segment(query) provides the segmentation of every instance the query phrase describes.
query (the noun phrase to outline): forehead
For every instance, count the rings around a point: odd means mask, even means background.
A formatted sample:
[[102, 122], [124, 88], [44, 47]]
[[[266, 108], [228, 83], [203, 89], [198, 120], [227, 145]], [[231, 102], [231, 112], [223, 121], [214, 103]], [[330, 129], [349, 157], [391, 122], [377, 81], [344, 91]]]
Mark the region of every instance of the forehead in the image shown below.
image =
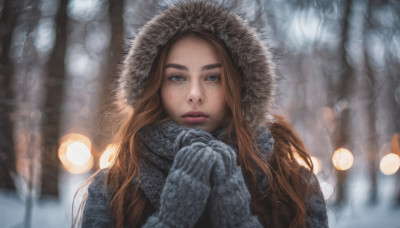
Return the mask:
[[193, 35], [189, 35], [181, 38], [174, 43], [170, 48], [167, 57], [167, 63], [174, 62], [178, 62], [183, 64], [188, 63], [208, 64], [212, 63], [216, 63], [220, 62], [216, 51], [212, 44], [208, 41], [202, 38]]

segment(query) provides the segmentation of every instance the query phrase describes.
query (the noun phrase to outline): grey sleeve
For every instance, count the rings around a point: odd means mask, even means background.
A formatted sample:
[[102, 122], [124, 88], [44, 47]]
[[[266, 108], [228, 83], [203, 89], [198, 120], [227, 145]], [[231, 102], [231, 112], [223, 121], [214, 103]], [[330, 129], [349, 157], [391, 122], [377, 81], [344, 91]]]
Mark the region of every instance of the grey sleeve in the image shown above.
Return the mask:
[[88, 188], [88, 193], [83, 213], [82, 222], [82, 228], [103, 228], [113, 227], [113, 221], [110, 213], [109, 212], [109, 202], [107, 194], [105, 190], [105, 185], [106, 171], [102, 170], [97, 174]]
[[306, 222], [306, 227], [309, 228], [313, 227], [314, 228], [325, 228], [329, 227], [328, 224], [328, 220], [325, 200], [322, 192], [320, 186], [319, 182], [316, 176], [314, 174], [311, 178], [311, 185], [314, 191], [313, 194], [310, 194], [308, 201], [306, 205], [306, 211], [307, 215]]

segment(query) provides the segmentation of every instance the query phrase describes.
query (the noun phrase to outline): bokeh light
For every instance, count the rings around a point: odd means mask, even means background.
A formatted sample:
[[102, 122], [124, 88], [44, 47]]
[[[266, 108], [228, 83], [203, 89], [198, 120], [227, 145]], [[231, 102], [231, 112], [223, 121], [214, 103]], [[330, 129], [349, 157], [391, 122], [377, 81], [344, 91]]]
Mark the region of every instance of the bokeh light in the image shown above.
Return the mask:
[[308, 167], [305, 161], [296, 153], [294, 153], [294, 156], [296, 160], [300, 165], [304, 167]]
[[100, 158], [99, 164], [100, 168], [105, 168], [109, 167], [112, 163], [114, 159], [116, 151], [116, 146], [112, 144], [111, 144], [107, 146]]
[[316, 157], [315, 156], [311, 156], [311, 160], [313, 165], [314, 170], [313, 170], [315, 174], [317, 174], [321, 172], [322, 168], [322, 164], [320, 160]]
[[91, 141], [86, 135], [78, 133], [71, 133], [66, 135], [61, 139], [59, 148], [58, 153], [59, 158], [64, 168], [69, 172], [75, 174], [80, 174], [89, 171], [93, 166], [93, 157], [91, 153]]
[[335, 190], [333, 186], [329, 183], [325, 181], [320, 181], [321, 192], [322, 190], [324, 197], [325, 200], [328, 200], [333, 195]]
[[389, 153], [382, 158], [380, 162], [380, 169], [383, 174], [387, 175], [391, 175], [395, 173], [399, 170], [400, 166], [400, 159], [398, 155], [393, 153]]
[[67, 150], [66, 155], [69, 161], [75, 165], [80, 166], [82, 166], [89, 162], [91, 155], [90, 150], [86, 145], [81, 142], [77, 141], [70, 144], [67, 148]]
[[[311, 156], [310, 158], [314, 168], [314, 171], [313, 169], [314, 174], [318, 174], [321, 170], [322, 168], [322, 164], [320, 160], [316, 157], [315, 156]], [[300, 165], [304, 167], [308, 168], [308, 166], [304, 160], [296, 153], [294, 154], [295, 158]]]
[[339, 148], [334, 152], [332, 156], [332, 160], [334, 167], [338, 170], [347, 170], [351, 168], [353, 164], [354, 160], [354, 157], [351, 151], [345, 148]]

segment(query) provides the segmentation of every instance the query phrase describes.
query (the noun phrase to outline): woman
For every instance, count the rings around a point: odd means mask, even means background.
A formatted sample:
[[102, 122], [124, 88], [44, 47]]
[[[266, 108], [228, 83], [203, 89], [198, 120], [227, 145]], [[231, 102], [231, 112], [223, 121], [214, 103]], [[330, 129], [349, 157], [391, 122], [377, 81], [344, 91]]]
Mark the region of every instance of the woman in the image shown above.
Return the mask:
[[[270, 111], [274, 95], [274, 69], [268, 49], [243, 19], [220, 6], [200, 1], [189, 1], [179, 3], [166, 9], [142, 27], [127, 56], [119, 82], [119, 93], [118, 100], [134, 110], [122, 125], [116, 138], [118, 147], [115, 161], [109, 169], [99, 171], [91, 178], [83, 213], [82, 227], [327, 227], [326, 206], [317, 179], [312, 174], [312, 163], [301, 141], [287, 123], [277, 116], [272, 116]], [[307, 168], [300, 166], [295, 159], [296, 154], [308, 164]]]

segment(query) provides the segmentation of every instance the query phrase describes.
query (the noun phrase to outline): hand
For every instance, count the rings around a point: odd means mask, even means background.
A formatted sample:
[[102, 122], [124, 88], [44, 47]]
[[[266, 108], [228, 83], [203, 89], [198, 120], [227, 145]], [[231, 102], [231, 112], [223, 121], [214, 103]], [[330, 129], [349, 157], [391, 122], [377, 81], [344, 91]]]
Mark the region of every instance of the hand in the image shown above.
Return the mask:
[[234, 150], [225, 143], [215, 140], [210, 143], [213, 150], [218, 156], [211, 174], [211, 179], [212, 185], [210, 203], [210, 216], [213, 227], [262, 227], [255, 215], [251, 215], [250, 208], [250, 195], [246, 186], [242, 172], [240, 168], [236, 163], [236, 154]]
[[178, 151], [185, 146], [188, 146], [196, 142], [200, 142], [206, 144], [207, 144], [213, 139], [212, 135], [205, 131], [199, 128], [190, 128], [192, 129], [184, 130], [179, 134], [175, 140], [174, 145], [175, 151]]
[[144, 227], [193, 227], [203, 213], [205, 209], [211, 188], [210, 179], [211, 170], [216, 160], [216, 155], [209, 146], [200, 142], [195, 143], [185, 146], [177, 153], [170, 172], [167, 178], [160, 200], [161, 205], [159, 211], [154, 215], [149, 218]]

